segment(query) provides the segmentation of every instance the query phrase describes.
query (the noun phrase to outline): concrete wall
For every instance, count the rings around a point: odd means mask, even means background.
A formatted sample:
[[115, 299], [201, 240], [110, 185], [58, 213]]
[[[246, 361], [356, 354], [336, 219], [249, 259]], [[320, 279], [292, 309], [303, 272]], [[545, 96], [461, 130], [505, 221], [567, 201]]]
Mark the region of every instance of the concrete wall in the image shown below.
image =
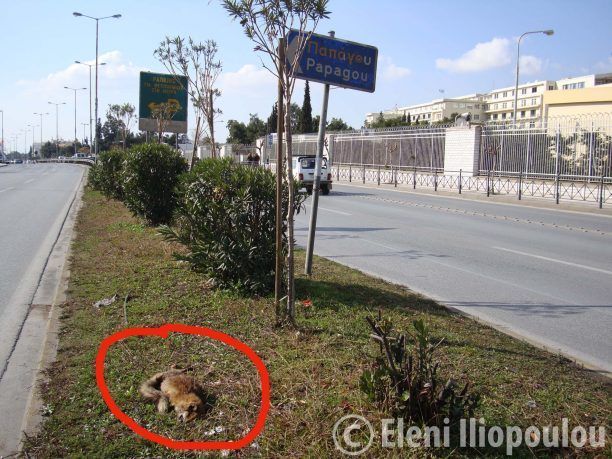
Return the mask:
[[444, 175], [459, 175], [460, 170], [464, 176], [473, 176], [478, 174], [479, 162], [480, 144], [482, 129], [480, 126], [462, 126], [446, 128], [445, 142]]

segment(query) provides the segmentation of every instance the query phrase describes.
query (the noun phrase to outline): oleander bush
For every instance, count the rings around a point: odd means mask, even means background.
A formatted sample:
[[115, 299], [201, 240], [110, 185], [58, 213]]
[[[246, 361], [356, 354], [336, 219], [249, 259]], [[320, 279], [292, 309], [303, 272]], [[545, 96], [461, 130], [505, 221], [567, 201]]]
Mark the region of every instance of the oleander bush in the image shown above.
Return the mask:
[[[275, 254], [275, 199], [276, 193], [275, 174], [262, 168], [237, 164], [228, 159], [205, 159], [197, 164], [192, 171], [184, 175], [178, 188], [178, 203], [173, 227], [163, 226], [161, 232], [167, 239], [181, 243], [187, 248], [187, 253], [175, 254], [177, 258], [190, 264], [194, 270], [206, 274], [217, 287], [237, 289], [248, 293], [263, 294], [270, 291], [274, 284]], [[299, 212], [305, 196], [298, 194], [296, 185], [296, 200], [293, 204]], [[283, 214], [287, 213], [288, 191], [283, 192]]]
[[91, 168], [89, 174], [89, 183], [92, 188], [102, 193], [108, 198], [123, 200], [124, 194], [121, 173], [127, 152], [117, 149], [101, 152], [98, 156], [96, 163]]
[[176, 188], [179, 182], [180, 175], [186, 172], [188, 167], [186, 161], [179, 151], [175, 150], [166, 144], [147, 143], [133, 146], [127, 153], [121, 174], [124, 194], [123, 200], [127, 207], [136, 215], [144, 219], [151, 225], [167, 224], [171, 222], [177, 200]]

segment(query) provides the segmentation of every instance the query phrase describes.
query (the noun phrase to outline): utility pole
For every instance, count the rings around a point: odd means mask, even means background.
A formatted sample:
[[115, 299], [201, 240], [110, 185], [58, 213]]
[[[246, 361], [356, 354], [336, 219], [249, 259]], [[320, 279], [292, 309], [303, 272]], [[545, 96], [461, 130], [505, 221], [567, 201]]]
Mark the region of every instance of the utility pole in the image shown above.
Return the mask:
[[[305, 272], [308, 276], [312, 274], [312, 262], [315, 238], [318, 206], [320, 184], [321, 166], [323, 154], [327, 113], [330, 87], [330, 84], [325, 84], [324, 87], [323, 101], [319, 124], [317, 154], [315, 163], [315, 167], [312, 200], [306, 257], [305, 264]], [[330, 30], [329, 34], [331, 38], [334, 38], [335, 32]]]

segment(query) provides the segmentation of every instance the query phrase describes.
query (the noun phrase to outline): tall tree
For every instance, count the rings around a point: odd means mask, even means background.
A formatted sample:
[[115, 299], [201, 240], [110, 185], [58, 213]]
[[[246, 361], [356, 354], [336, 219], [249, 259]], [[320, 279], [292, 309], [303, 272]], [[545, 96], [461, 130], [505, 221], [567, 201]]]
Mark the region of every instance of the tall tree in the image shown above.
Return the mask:
[[276, 102], [273, 106], [271, 114], [268, 118], [267, 121], [267, 133], [276, 133], [277, 129], [278, 113], [278, 109], [277, 104]]
[[[223, 0], [223, 4], [231, 17], [240, 21], [246, 35], [255, 45], [255, 51], [267, 54], [271, 61], [263, 65], [278, 78], [284, 96], [285, 140], [287, 146], [285, 153], [287, 195], [289, 204], [287, 209], [286, 220], [287, 233], [285, 238], [287, 242], [286, 265], [287, 280], [286, 291], [286, 307], [282, 315], [277, 306], [277, 312], [284, 317], [278, 317], [279, 321], [295, 324], [294, 254], [294, 210], [295, 195], [292, 154], [292, 97], [296, 79], [293, 70], [296, 66], [312, 33], [316, 28], [320, 20], [329, 16], [327, 8], [328, 0], [299, 0], [295, 1], [281, 0]], [[281, 59], [281, 53], [279, 49], [279, 39], [286, 43], [288, 35], [291, 29], [298, 30], [298, 34], [293, 43], [296, 52], [286, 66], [285, 59]]]
[[327, 129], [330, 131], [343, 131], [352, 130], [352, 128], [348, 125], [340, 118], [332, 118], [327, 124], [326, 130]]
[[305, 84], [303, 104], [300, 112], [299, 127], [299, 131], [302, 133], [309, 133], [314, 132], [313, 122], [312, 115], [312, 110], [309, 83], [307, 79]]
[[131, 130], [131, 125], [134, 120], [135, 122], [135, 107], [129, 103], [122, 104], [110, 104], [107, 113], [107, 119], [112, 118], [121, 126], [121, 137], [123, 149], [125, 150], [127, 138]]
[[178, 36], [174, 38], [167, 37], [153, 53], [172, 75], [187, 77], [188, 82], [187, 89], [196, 113], [196, 128], [192, 163], [195, 159], [198, 141], [205, 136], [209, 138], [212, 156], [215, 157], [217, 152], [215, 139], [214, 124], [217, 117], [222, 113], [220, 109], [216, 108], [216, 100], [221, 94], [220, 90], [214, 86], [222, 70], [222, 62], [216, 58], [218, 50], [216, 42], [212, 40], [207, 40], [202, 43], [197, 43], [190, 37], [186, 40]]
[[227, 138], [227, 143], [236, 144], [248, 144], [248, 139], [247, 126], [242, 122], [235, 120], [229, 120], [226, 126], [228, 130], [229, 135]]

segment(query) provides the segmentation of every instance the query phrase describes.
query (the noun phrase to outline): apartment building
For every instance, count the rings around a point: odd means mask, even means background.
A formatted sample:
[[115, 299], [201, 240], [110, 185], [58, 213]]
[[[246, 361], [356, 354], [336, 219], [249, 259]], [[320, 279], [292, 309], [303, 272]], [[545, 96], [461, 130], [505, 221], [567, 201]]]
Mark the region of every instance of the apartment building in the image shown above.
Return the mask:
[[[517, 122], [532, 122], [541, 120], [543, 112], [543, 95], [547, 90], [556, 90], [556, 81], [544, 80], [529, 83], [525, 83], [518, 86], [517, 111]], [[515, 87], [513, 86], [493, 90], [486, 95], [486, 121], [500, 122], [513, 120], [514, 110]]]
[[[452, 113], [460, 113], [468, 111], [472, 113], [472, 122], [513, 122], [514, 111], [515, 85], [503, 88], [496, 89], [484, 94], [474, 94], [453, 98], [438, 99], [425, 103], [387, 110], [382, 112], [383, 117], [387, 119], [410, 116], [412, 122], [418, 121], [437, 122], [445, 118], [450, 118]], [[543, 80], [520, 84], [518, 88], [517, 107], [517, 124], [533, 124], [541, 121], [543, 117], [551, 115], [546, 113], [544, 95], [549, 91], [577, 90], [612, 85], [612, 73], [595, 74], [566, 78], [558, 80]], [[381, 112], [366, 113], [366, 123], [371, 123], [379, 117]]]
[[384, 119], [391, 119], [400, 117], [405, 118], [409, 116], [412, 123], [422, 122], [424, 121], [430, 123], [441, 121], [446, 118], [451, 118], [451, 115], [456, 113], [471, 112], [473, 121], [483, 121], [485, 113], [485, 95], [481, 94], [472, 94], [453, 98], [443, 98], [434, 100], [426, 103], [407, 106], [381, 112], [366, 113], [366, 123], [371, 123], [375, 121], [380, 117], [381, 113]]

